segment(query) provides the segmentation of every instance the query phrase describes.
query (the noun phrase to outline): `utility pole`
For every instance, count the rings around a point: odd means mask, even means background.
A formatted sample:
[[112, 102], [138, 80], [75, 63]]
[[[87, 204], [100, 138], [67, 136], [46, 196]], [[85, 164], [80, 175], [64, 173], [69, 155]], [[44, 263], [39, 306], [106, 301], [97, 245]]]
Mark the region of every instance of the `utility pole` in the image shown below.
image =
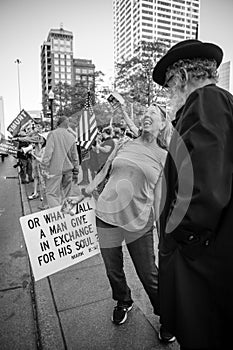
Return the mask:
[[21, 113], [21, 98], [20, 83], [20, 79], [19, 68], [19, 64], [23, 63], [18, 59], [16, 59], [14, 63], [18, 64], [17, 65], [17, 69], [18, 83], [18, 88], [19, 104], [19, 109]]
[[196, 26], [195, 39], [198, 40], [198, 24], [197, 22]]

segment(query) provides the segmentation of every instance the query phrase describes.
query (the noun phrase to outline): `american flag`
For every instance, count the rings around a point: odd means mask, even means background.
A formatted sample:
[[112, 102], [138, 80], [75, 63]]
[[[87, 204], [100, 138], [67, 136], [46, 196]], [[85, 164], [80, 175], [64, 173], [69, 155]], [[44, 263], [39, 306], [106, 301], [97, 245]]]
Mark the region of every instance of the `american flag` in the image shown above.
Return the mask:
[[88, 149], [94, 141], [97, 135], [98, 131], [97, 124], [94, 112], [91, 104], [90, 97], [90, 91], [88, 91], [86, 100], [85, 105], [80, 118], [79, 123], [77, 130], [77, 140], [80, 146], [85, 147], [83, 148]]

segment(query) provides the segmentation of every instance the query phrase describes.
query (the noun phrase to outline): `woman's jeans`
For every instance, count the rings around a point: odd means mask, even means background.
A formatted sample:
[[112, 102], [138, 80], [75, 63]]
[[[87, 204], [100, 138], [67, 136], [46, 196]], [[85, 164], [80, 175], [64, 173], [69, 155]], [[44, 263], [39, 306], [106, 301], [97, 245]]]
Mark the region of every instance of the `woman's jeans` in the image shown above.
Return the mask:
[[118, 227], [110, 225], [97, 218], [97, 226], [101, 253], [103, 258], [107, 274], [112, 290], [112, 295], [114, 300], [118, 301], [118, 303], [126, 306], [132, 304], [131, 291], [129, 287], [128, 287], [124, 271], [122, 244], [124, 239], [138, 276], [149, 298], [154, 309], [154, 313], [158, 315], [159, 313], [158, 290], [158, 269], [155, 263], [153, 232], [153, 222], [151, 219], [143, 230], [143, 231], [135, 233], [134, 232], [130, 232]]

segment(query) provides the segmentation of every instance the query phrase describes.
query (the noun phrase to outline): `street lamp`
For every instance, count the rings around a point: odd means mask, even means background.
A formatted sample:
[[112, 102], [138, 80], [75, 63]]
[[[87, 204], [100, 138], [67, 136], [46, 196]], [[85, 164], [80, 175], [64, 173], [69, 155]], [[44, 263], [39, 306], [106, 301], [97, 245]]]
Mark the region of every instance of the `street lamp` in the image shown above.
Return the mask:
[[13, 62], [16, 63], [17, 63], [17, 69], [18, 83], [18, 87], [19, 103], [19, 107], [21, 113], [21, 101], [20, 86], [20, 81], [19, 68], [19, 64], [23, 63], [18, 59], [17, 59]]
[[50, 103], [51, 119], [51, 130], [53, 130], [53, 108], [54, 94], [52, 90], [53, 89], [51, 89], [48, 95], [48, 96]]

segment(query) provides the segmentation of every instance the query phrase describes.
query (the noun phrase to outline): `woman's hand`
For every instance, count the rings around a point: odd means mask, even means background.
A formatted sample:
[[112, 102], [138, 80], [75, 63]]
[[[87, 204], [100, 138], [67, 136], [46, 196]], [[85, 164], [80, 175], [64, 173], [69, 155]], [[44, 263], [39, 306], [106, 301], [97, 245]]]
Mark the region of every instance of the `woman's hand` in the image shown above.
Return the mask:
[[95, 189], [92, 183], [91, 183], [88, 185], [87, 186], [85, 189], [85, 193], [88, 195], [91, 195], [92, 193]]
[[83, 194], [79, 194], [81, 195], [66, 198], [63, 202], [61, 208], [61, 212], [65, 213], [66, 214], [75, 215], [75, 214], [72, 210], [77, 204], [81, 202], [84, 198]]

